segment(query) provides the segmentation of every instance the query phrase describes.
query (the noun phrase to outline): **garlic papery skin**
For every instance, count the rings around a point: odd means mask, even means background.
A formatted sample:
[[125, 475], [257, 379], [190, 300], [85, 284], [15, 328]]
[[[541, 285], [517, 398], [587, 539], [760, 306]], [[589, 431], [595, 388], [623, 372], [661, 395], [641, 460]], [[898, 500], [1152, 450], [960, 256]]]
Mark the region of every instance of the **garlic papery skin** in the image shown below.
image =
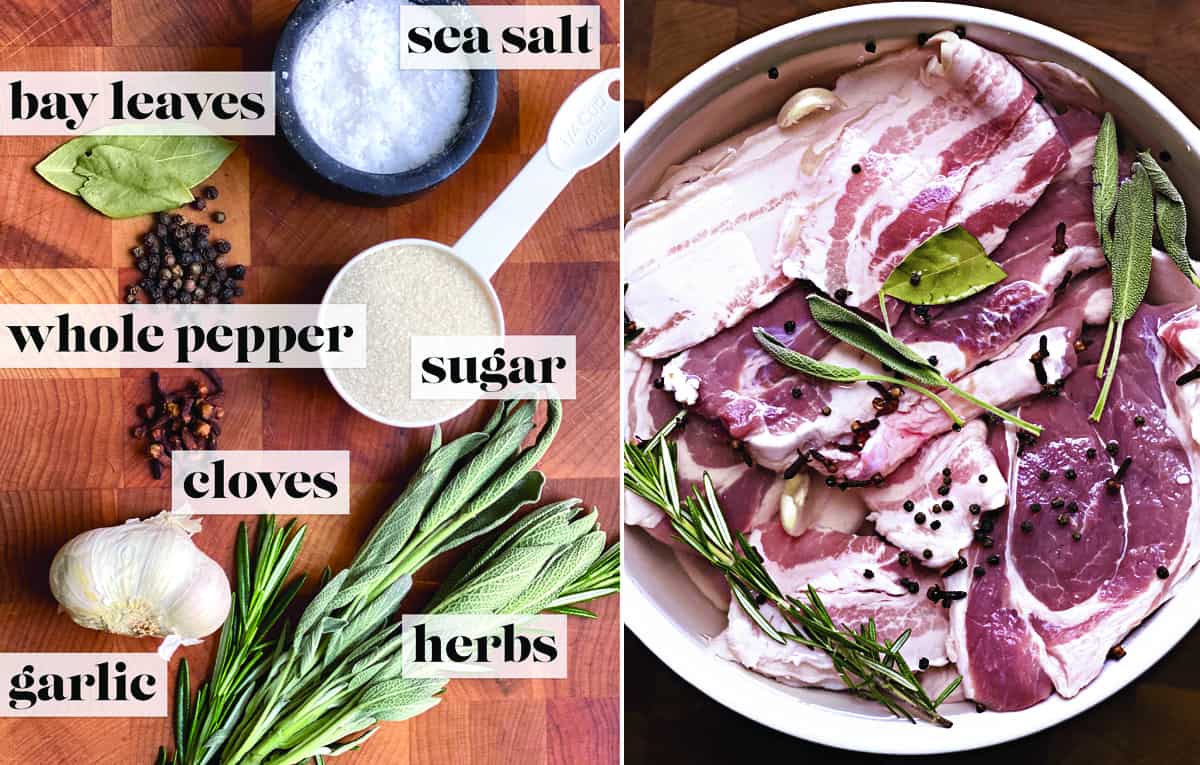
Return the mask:
[[87, 531], [71, 539], [57, 552], [49, 570], [52, 595], [79, 626], [125, 635], [166, 637], [160, 653], [170, 653], [178, 645], [193, 644], [218, 629], [227, 617], [231, 602], [230, 584], [224, 570], [196, 546], [190, 537], [200, 530], [201, 523], [185, 513], [162, 512], [147, 520], [132, 519], [121, 525]]

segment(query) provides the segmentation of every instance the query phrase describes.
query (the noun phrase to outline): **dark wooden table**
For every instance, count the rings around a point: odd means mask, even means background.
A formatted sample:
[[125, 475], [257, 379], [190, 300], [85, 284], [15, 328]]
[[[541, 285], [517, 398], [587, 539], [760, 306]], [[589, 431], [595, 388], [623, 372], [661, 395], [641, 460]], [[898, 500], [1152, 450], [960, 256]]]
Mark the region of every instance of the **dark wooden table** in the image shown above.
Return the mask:
[[[57, 611], [46, 580], [50, 559], [63, 543], [83, 530], [153, 513], [169, 504], [169, 483], [153, 481], [128, 431], [147, 392], [146, 370], [0, 370], [0, 651], [151, 651], [157, 641], [122, 638], [78, 627]], [[422, 197], [394, 207], [362, 207], [324, 196], [278, 139], [246, 137], [213, 179], [222, 196], [208, 208], [229, 214], [217, 229], [234, 244], [230, 260], [250, 265], [245, 302], [317, 303], [338, 267], [367, 246], [396, 237], [422, 237], [450, 243], [460, 236], [544, 142], [551, 119], [566, 95], [592, 72], [582, 71], [503, 71], [496, 117], [480, 150], [461, 171]], [[614, 538], [618, 530], [618, 158], [615, 152], [576, 178], [494, 277], [510, 332], [578, 335], [578, 401], [567, 402], [563, 428], [540, 468], [549, 476], [544, 499], [578, 497], [600, 509], [603, 526]], [[501, 757], [526, 765], [616, 764], [618, 757], [619, 621], [616, 597], [597, 604], [598, 620], [572, 619], [568, 680], [455, 681], [438, 707], [414, 720], [388, 725], [362, 749], [337, 760], [348, 765], [489, 765]], [[297, 0], [1, 0], [0, 5], [0, 70], [269, 70], [276, 36]], [[228, 373], [224, 449], [351, 449], [351, 516], [304, 516], [311, 530], [296, 568], [315, 576], [327, 564], [343, 568], [400, 488], [428, 444], [429, 430], [402, 431], [375, 424], [344, 405], [318, 370], [243, 370]], [[117, 303], [136, 272], [129, 251], [150, 217], [111, 221], [45, 183], [31, 168], [64, 138], [0, 138], [0, 303]], [[171, 735], [165, 719], [0, 719], [0, 765], [147, 765]], [[207, 517], [196, 543], [228, 567], [238, 517]], [[618, 65], [619, 1], [602, 0], [602, 65]], [[207, 669], [216, 638], [176, 653], [190, 659], [194, 684]], [[417, 609], [446, 568], [445, 561], [420, 574], [408, 607]], [[476, 429], [485, 413], [479, 406], [448, 425], [450, 436]]]
[[[772, 731], [719, 705], [678, 677], [627, 631], [625, 646], [625, 762], [632, 765], [667, 762], [712, 763], [790, 761], [835, 765], [900, 761], [1040, 765], [1152, 765], [1200, 762], [1200, 631], [1195, 631], [1151, 671], [1109, 700], [1065, 724], [1017, 742], [965, 755], [914, 758], [876, 757], [827, 748]], [[680, 78], [733, 44], [785, 22], [852, 3], [765, 0], [625, 0], [626, 119], [629, 123]], [[1017, 14], [1059, 28], [1105, 50], [1144, 75], [1196, 121], [1200, 115], [1200, 0], [1128, 0], [1122, 3], [1099, 0], [1011, 0], [1007, 2], [971, 3]]]

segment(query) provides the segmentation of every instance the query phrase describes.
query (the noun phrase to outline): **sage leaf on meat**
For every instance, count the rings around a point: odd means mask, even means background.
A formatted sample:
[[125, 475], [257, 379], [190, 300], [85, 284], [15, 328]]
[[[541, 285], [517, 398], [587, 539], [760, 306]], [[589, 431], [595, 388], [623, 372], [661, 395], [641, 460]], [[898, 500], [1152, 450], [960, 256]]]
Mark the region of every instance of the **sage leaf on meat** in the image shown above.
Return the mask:
[[188, 187], [165, 168], [142, 154], [115, 146], [104, 145], [95, 147], [78, 160], [75, 170], [86, 179], [80, 190], [80, 196], [93, 207], [111, 218], [124, 218], [176, 208], [191, 201], [192, 196]]
[[931, 237], [909, 254], [896, 268], [883, 285], [882, 294], [915, 305], [941, 305], [963, 300], [1003, 280], [1007, 276], [1004, 270], [989, 258], [982, 244], [969, 232], [960, 226], [955, 226]]
[[1119, 181], [1119, 154], [1115, 121], [1111, 114], [1105, 114], [1095, 141], [1093, 160], [1093, 203], [1095, 223], [1105, 256], [1111, 260], [1110, 250], [1112, 235], [1110, 231], [1110, 223], [1116, 206]]
[[1148, 151], [1139, 152], [1139, 161], [1149, 176], [1154, 193], [1155, 218], [1158, 232], [1164, 248], [1171, 259], [1185, 276], [1196, 286], [1200, 288], [1200, 279], [1197, 275], [1190, 259], [1187, 247], [1187, 219], [1186, 206], [1181, 195], [1165, 171]]
[[[908, 346], [858, 314], [820, 295], [808, 296], [810, 312], [814, 320], [828, 333], [857, 349], [875, 358], [885, 366], [930, 388], [943, 388], [1024, 430], [1040, 436], [1041, 427], [1026, 421], [976, 397], [947, 380], [930, 362]], [[955, 416], [955, 422], [962, 422]]]
[[1105, 341], [1097, 374], [1104, 377], [1104, 383], [1091, 416], [1092, 421], [1100, 421], [1117, 367], [1124, 323], [1133, 317], [1144, 298], [1148, 288], [1152, 263], [1152, 252], [1154, 228], [1154, 193], [1150, 175], [1140, 162], [1134, 162], [1131, 177], [1118, 190], [1114, 221], [1114, 230], [1110, 265], [1112, 276], [1112, 305]]
[[78, 196], [87, 177], [76, 171], [76, 164], [88, 152], [98, 146], [114, 146], [141, 154], [161, 166], [190, 189], [211, 176], [237, 147], [236, 143], [218, 136], [87, 135], [75, 138], [58, 147], [34, 167], [35, 171], [48, 182], [60, 190]]
[[854, 368], [838, 366], [822, 362], [788, 348], [772, 335], [760, 327], [754, 327], [753, 332], [758, 342], [774, 360], [783, 365], [815, 378], [837, 383], [870, 382], [877, 382], [905, 387], [931, 399], [950, 417], [956, 425], [962, 425], [963, 421], [941, 397], [927, 388], [895, 377], [866, 373]]

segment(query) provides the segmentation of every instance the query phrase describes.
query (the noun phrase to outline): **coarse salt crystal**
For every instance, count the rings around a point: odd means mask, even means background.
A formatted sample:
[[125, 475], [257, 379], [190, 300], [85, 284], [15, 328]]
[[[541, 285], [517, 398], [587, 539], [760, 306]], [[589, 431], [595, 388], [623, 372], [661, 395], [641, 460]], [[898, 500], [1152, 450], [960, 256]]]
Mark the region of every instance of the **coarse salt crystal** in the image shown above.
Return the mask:
[[[401, 68], [401, 7], [412, 5], [406, 0], [348, 0], [329, 9], [302, 41], [290, 76], [298, 117], [317, 145], [340, 162], [358, 170], [376, 173], [400, 173], [423, 165], [446, 150], [465, 119], [471, 91], [471, 76], [467, 70], [417, 70]], [[407, 12], [434, 14], [414, 5]]]

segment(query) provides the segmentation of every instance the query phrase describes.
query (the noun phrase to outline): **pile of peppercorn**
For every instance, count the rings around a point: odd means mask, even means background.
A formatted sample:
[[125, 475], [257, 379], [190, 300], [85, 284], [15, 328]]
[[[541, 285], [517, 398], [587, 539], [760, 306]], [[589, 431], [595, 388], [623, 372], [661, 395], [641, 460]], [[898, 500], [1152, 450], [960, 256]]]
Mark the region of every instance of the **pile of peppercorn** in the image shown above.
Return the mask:
[[167, 392], [162, 389], [158, 372], [150, 373], [151, 402], [136, 408], [141, 423], [132, 429], [131, 436], [148, 441], [146, 454], [153, 479], [160, 479], [163, 474], [163, 467], [169, 464], [171, 452], [175, 450], [212, 450], [217, 448], [221, 428], [219, 422], [225, 415], [222, 405], [223, 383], [219, 375], [213, 370], [201, 369], [209, 383], [193, 381], [179, 391]]
[[[245, 294], [241, 282], [247, 273], [245, 265], [229, 265], [226, 257], [233, 247], [226, 239], [210, 240], [210, 226], [188, 221], [182, 214], [157, 213], [154, 226], [142, 237], [142, 243], [131, 251], [142, 277], [138, 283], [128, 286], [125, 297], [126, 303], [136, 303], [143, 294], [148, 302], [161, 304], [228, 303]], [[194, 209], [203, 210], [206, 206], [205, 200], [217, 199], [218, 189], [209, 185], [193, 203]], [[217, 222], [224, 222], [225, 214], [217, 211], [212, 218]]]

